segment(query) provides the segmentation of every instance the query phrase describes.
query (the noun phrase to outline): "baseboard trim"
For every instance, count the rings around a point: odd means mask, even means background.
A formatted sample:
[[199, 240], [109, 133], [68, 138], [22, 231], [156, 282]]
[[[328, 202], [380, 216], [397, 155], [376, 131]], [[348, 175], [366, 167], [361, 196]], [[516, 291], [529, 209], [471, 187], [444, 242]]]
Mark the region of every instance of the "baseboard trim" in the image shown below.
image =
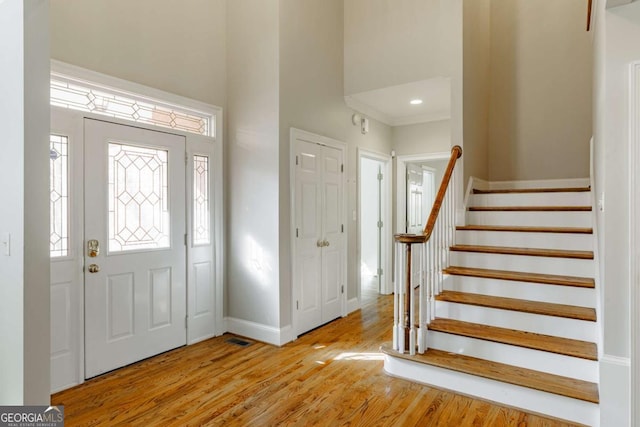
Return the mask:
[[502, 189], [515, 189], [538, 188], [551, 188], [574, 187], [586, 187], [590, 186], [590, 178], [573, 178], [571, 179], [560, 179], [538, 180], [526, 180], [504, 181], [493, 181], [489, 182], [489, 189], [493, 190]]
[[605, 354], [600, 360], [600, 392], [601, 426], [630, 426], [630, 421], [631, 408], [630, 395], [631, 363], [630, 358], [614, 356]]
[[347, 313], [349, 314], [361, 308], [359, 300], [356, 296], [356, 298], [349, 299], [347, 302]]
[[225, 318], [226, 331], [230, 333], [277, 346], [281, 346], [293, 340], [292, 333], [292, 329], [290, 325], [280, 328], [275, 327], [241, 319], [230, 317]]

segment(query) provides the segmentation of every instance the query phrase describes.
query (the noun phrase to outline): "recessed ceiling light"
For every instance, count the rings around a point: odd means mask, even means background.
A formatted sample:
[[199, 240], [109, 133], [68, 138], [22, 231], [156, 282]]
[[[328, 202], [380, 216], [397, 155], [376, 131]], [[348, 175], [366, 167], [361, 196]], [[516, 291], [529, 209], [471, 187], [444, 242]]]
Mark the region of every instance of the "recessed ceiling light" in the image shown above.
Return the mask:
[[423, 100], [421, 99], [414, 99], [410, 101], [410, 104], [413, 105], [419, 105], [423, 103]]

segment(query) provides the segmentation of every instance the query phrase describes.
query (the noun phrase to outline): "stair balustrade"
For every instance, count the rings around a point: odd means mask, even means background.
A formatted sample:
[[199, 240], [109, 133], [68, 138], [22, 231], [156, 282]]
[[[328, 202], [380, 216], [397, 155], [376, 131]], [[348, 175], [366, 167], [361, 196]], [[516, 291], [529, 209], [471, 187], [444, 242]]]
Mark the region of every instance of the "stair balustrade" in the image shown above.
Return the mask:
[[[393, 350], [415, 356], [416, 350], [422, 354], [427, 350], [428, 325], [435, 318], [436, 296], [442, 292], [443, 284], [443, 270], [449, 266], [449, 247], [454, 244], [455, 228], [455, 199], [454, 195], [455, 183], [454, 169], [458, 158], [462, 155], [462, 147], [455, 145], [451, 151], [451, 156], [444, 174], [425, 227], [422, 234], [395, 234], [394, 316], [393, 339]], [[417, 262], [417, 267], [411, 264]], [[417, 268], [415, 273], [411, 270]]]

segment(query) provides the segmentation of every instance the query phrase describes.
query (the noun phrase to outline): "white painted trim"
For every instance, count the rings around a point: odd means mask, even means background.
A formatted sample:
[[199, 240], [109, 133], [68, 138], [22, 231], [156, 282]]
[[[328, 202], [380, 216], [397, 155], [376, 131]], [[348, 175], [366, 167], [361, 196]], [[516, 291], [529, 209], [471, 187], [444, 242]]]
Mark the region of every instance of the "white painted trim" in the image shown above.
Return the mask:
[[[490, 189], [490, 182], [471, 176], [469, 179], [465, 192], [464, 197], [462, 209], [463, 209], [464, 215], [461, 216], [465, 219], [464, 220], [461, 225], [466, 225], [467, 223], [466, 214], [469, 203], [469, 200], [472, 194], [474, 189], [485, 190]], [[457, 222], [460, 223], [460, 221]]]
[[446, 120], [450, 120], [451, 116], [450, 111], [445, 111], [445, 110], [424, 114], [415, 115], [406, 117], [394, 117], [380, 111], [375, 108], [356, 99], [352, 96], [346, 95], [344, 99], [347, 106], [356, 111], [372, 118], [389, 126], [401, 126], [422, 123]]
[[[382, 264], [384, 282], [381, 284], [380, 294], [390, 295], [393, 291], [393, 269], [392, 265], [393, 243], [393, 222], [391, 213], [392, 211], [392, 184], [393, 180], [392, 167], [392, 157], [389, 155], [357, 147], [357, 195], [356, 199], [357, 207], [357, 234], [356, 238], [357, 254], [357, 298], [360, 303], [361, 299], [361, 276], [359, 270], [361, 263], [361, 223], [360, 219], [361, 207], [361, 170], [360, 166], [362, 158], [372, 159], [383, 163], [383, 176], [388, 178], [383, 181], [383, 194], [382, 199], [387, 201], [386, 205], [382, 207], [382, 218], [383, 224], [388, 224], [386, 228], [387, 233], [383, 234], [381, 243], [382, 247], [386, 248], [386, 256]], [[349, 313], [354, 310], [347, 310]]]
[[550, 188], [573, 187], [585, 187], [590, 185], [590, 178], [574, 178], [572, 179], [560, 179], [538, 180], [504, 181], [490, 181], [490, 189], [494, 190], [499, 189], [516, 189], [539, 188]]
[[634, 380], [631, 375], [631, 360], [628, 358], [604, 354], [599, 363], [599, 371], [600, 375], [599, 388], [601, 418], [603, 426], [636, 426], [631, 417], [638, 410], [630, 403], [631, 397], [629, 392]]
[[347, 301], [347, 310], [349, 314], [353, 313], [361, 308], [360, 299], [358, 298], [352, 298]]
[[277, 346], [281, 346], [291, 341], [291, 325], [280, 328], [259, 323], [231, 317], [226, 317], [225, 320], [226, 328], [227, 332], [237, 335]]
[[[51, 62], [51, 75], [74, 79], [79, 82], [85, 82], [91, 84], [96, 84], [109, 87], [113, 89], [138, 95], [160, 103], [168, 103], [176, 105], [214, 116], [222, 112], [222, 108], [220, 107], [147, 86], [108, 75], [52, 59]], [[222, 129], [221, 123], [216, 120], [215, 127], [215, 135], [218, 135], [218, 131]]]
[[292, 322], [289, 334], [291, 338], [289, 341], [297, 337], [296, 330], [297, 332], [298, 317], [295, 303], [297, 299], [298, 288], [294, 282], [296, 277], [297, 267], [295, 262], [296, 246], [295, 227], [295, 207], [296, 203], [295, 196], [296, 176], [295, 153], [295, 142], [297, 138], [311, 143], [332, 147], [341, 151], [343, 155], [344, 169], [342, 176], [343, 195], [342, 224], [344, 224], [343, 242], [345, 254], [342, 261], [342, 280], [345, 291], [342, 295], [341, 300], [341, 313], [342, 317], [346, 316], [348, 312], [347, 296], [348, 290], [347, 260], [349, 227], [348, 216], [348, 200], [347, 196], [348, 192], [347, 178], [348, 174], [348, 149], [347, 144], [341, 141], [292, 127], [290, 129], [289, 149], [290, 213], [290, 240], [291, 248], [290, 261], [291, 266], [290, 270], [291, 284], [291, 316]]
[[629, 120], [630, 124], [629, 157], [629, 181], [630, 230], [629, 249], [631, 314], [631, 385], [631, 425], [640, 425], [640, 282], [640, 267], [636, 262], [640, 257], [640, 198], [637, 194], [640, 190], [640, 121], [639, 117], [640, 111], [640, 60], [630, 64], [630, 113]]
[[[448, 159], [452, 156], [450, 152], [438, 152], [436, 153], [427, 153], [396, 156], [396, 222], [395, 233], [404, 233], [406, 229], [406, 163], [419, 162], [434, 160], [439, 160]], [[435, 183], [437, 187], [440, 183]]]

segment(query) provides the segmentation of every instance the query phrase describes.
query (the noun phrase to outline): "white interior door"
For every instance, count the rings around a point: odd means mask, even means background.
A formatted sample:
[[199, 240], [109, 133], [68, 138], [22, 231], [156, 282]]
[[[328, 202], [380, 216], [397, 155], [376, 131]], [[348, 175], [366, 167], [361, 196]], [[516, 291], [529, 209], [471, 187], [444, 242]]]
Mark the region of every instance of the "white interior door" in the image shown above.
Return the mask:
[[294, 261], [295, 265], [296, 307], [297, 313], [296, 334], [298, 335], [321, 325], [340, 316], [342, 311], [343, 261], [344, 257], [344, 230], [342, 221], [343, 187], [342, 175], [343, 151], [338, 149], [300, 140], [294, 142], [297, 161], [295, 179], [295, 207], [296, 239]]
[[85, 220], [85, 374], [88, 378], [185, 344], [186, 340], [186, 316], [185, 176], [185, 137], [85, 118], [85, 178], [84, 182]]
[[426, 218], [423, 213], [423, 171], [420, 165], [407, 164], [407, 208], [406, 212], [407, 224], [407, 233], [416, 234], [422, 233], [426, 220]]

